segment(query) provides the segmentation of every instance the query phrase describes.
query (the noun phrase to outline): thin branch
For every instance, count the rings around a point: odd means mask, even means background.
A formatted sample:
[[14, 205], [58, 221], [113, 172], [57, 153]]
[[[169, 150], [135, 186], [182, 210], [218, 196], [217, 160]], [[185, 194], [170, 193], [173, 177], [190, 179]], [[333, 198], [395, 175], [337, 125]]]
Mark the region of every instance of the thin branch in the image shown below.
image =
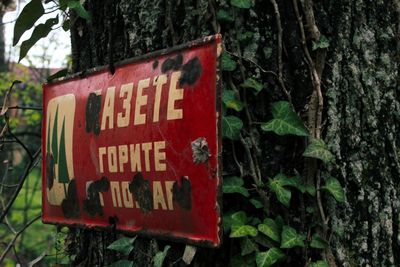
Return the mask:
[[28, 106], [17, 106], [19, 105], [16, 106], [8, 107], [8, 109], [13, 109], [28, 110], [34, 110], [41, 111], [42, 109], [42, 107]]
[[8, 132], [14, 139], [19, 145], [21, 145], [28, 155], [31, 161], [33, 160], [33, 157], [30, 151], [24, 143], [15, 135], [14, 135], [10, 129], [11, 128], [8, 128]]
[[[258, 156], [259, 154], [257, 150], [257, 143], [251, 131], [251, 129], [249, 129], [249, 134], [250, 140], [252, 144], [252, 148], [257, 151], [254, 151], [256, 152], [249, 155], [254, 156], [253, 161], [254, 166], [255, 170], [255, 174], [259, 182], [260, 180], [261, 182], [261, 172], [260, 170]], [[236, 40], [237, 51], [239, 56], [238, 59], [239, 67], [241, 75], [242, 80], [245, 81], [246, 78], [245, 73], [245, 68], [242, 62], [242, 54], [239, 41], [239, 26], [236, 22], [235, 24], [236, 32], [237, 33]], [[249, 106], [247, 100], [247, 90], [243, 90], [243, 96], [244, 108], [247, 119], [248, 125], [252, 126], [252, 118], [250, 113]], [[230, 82], [233, 84], [232, 80], [230, 75]], [[236, 13], [233, 14], [236, 16]]]
[[[312, 83], [313, 85], [313, 93], [310, 100], [309, 105], [308, 125], [311, 133], [313, 137], [317, 138], [321, 138], [322, 119], [323, 99], [321, 87], [322, 64], [315, 64], [311, 56], [306, 44], [306, 40], [303, 22], [298, 8], [297, 0], [293, 0], [293, 4], [299, 27], [301, 36], [301, 43], [306, 59], [310, 69]], [[312, 9], [310, 10], [306, 10], [305, 13], [313, 13]], [[310, 26], [309, 27], [318, 29], [316, 25]], [[316, 65], [321, 65], [319, 70], [317, 70]], [[324, 61], [323, 57], [320, 61]], [[313, 15], [307, 15], [312, 17]]]
[[253, 64], [263, 72], [265, 73], [275, 75], [273, 76], [278, 77], [278, 75], [273, 71], [266, 70], [264, 69], [257, 63], [253, 60], [249, 58], [235, 54], [235, 53], [225, 50], [224, 50], [225, 52], [238, 58], [240, 58], [244, 60]]
[[1, 140], [0, 144], [1, 143], [2, 144], [6, 144], [19, 143], [15, 140]]
[[9, 88], [6, 93], [4, 97], [3, 104], [1, 109], [0, 116], [1, 116], [5, 115], [8, 109], [8, 107], [10, 100], [10, 96], [13, 89], [14, 85], [21, 83], [22, 82], [18, 80], [14, 80]]
[[319, 212], [321, 217], [323, 228], [324, 233], [324, 237], [326, 237], [328, 228], [327, 222], [325, 214], [322, 203], [320, 191], [321, 190], [320, 186], [321, 180], [320, 174], [318, 171], [317, 176], [316, 190], [318, 209], [319, 207]]
[[5, 134], [6, 133], [8, 128], [8, 124], [5, 124], [3, 128], [0, 133], [0, 138], [2, 138]]
[[233, 141], [231, 141], [232, 149], [232, 153], [234, 161], [238, 168], [240, 173], [241, 177], [243, 177], [243, 165], [238, 161], [235, 150], [235, 146]]
[[41, 134], [36, 132], [23, 131], [14, 133], [16, 136], [30, 136], [34, 137], [41, 138]]
[[261, 181], [261, 177], [258, 177], [255, 165], [253, 160], [251, 151], [249, 146], [246, 141], [240, 133], [240, 140], [242, 144], [245, 149], [246, 154], [250, 162], [250, 175], [253, 179], [256, 185], [259, 185]]
[[41, 218], [41, 214], [39, 214], [31, 220], [23, 227], [19, 230], [11, 241], [3, 252], [3, 253], [0, 257], [0, 264], [2, 263], [5, 257], [9, 251], [13, 246], [15, 242], [21, 233], [23, 232], [32, 224], [37, 220]]
[[16, 259], [16, 261], [17, 265], [21, 265], [21, 261], [18, 256], [18, 254], [15, 247], [16, 246], [12, 246], [13, 252]]
[[18, 186], [18, 184], [9, 184], [11, 185], [7, 184], [1, 183], [0, 184], [2, 187], [12, 188]]
[[46, 251], [43, 252], [43, 253], [33, 260], [29, 262], [27, 266], [29, 267], [33, 266], [42, 260], [47, 256]]
[[318, 41], [319, 40], [321, 35], [319, 30], [317, 26], [316, 25], [315, 18], [313, 10], [313, 4], [312, 0], [303, 0], [305, 1], [301, 1], [303, 8], [305, 11], [305, 16], [307, 23], [308, 28], [312, 38], [316, 41]]
[[3, 224], [5, 224], [10, 231], [14, 234], [18, 233], [17, 232], [12, 226], [9, 221], [7, 216], [6, 216], [4, 221]]
[[4, 218], [7, 214], [18, 195], [23, 186], [24, 182], [32, 168], [35, 167], [38, 162], [39, 156], [41, 151], [40, 147], [34, 154], [32, 159], [26, 167], [20, 179], [18, 186], [14, 192], [6, 207], [0, 216], [0, 222], [2, 222]]
[[[4, 166], [5, 164], [5, 170], [3, 176], [2, 176], [0, 181], [2, 185], [4, 183], [5, 183], [6, 178], [8, 177], [9, 166], [9, 162], [10, 161], [7, 160], [3, 161]], [[0, 187], [0, 195], [3, 191], [3, 187]], [[3, 199], [2, 200], [3, 202]]]
[[283, 80], [283, 72], [282, 51], [282, 40], [283, 32], [281, 23], [281, 19], [279, 10], [279, 6], [275, 0], [270, 0], [270, 1], [274, 8], [274, 10], [276, 21], [278, 33], [278, 39], [277, 37], [278, 47], [278, 80], [281, 87], [283, 91], [287, 97], [289, 102], [293, 105], [292, 102], [291, 96], [286, 87]]

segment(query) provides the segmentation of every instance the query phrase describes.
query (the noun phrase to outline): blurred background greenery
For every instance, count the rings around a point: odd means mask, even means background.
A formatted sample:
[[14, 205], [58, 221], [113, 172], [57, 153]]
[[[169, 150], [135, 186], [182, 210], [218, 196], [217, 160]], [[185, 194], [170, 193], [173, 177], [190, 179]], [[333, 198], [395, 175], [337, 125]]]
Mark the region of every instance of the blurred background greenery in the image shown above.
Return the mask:
[[[13, 87], [7, 102], [9, 109], [5, 115], [0, 117], [0, 129], [4, 129], [7, 119], [10, 130], [26, 147], [32, 153], [40, 148], [41, 142], [41, 109], [42, 93], [41, 84], [44, 78], [49, 75], [52, 70], [42, 70], [17, 64], [13, 64], [10, 71], [0, 73], [0, 99], [3, 104], [12, 82], [17, 79], [22, 82]], [[21, 233], [15, 241], [14, 245], [7, 254], [3, 263], [5, 267], [18, 265], [25, 266], [40, 260], [35, 266], [45, 266], [69, 262], [64, 256], [57, 251], [64, 245], [60, 243], [65, 234], [54, 226], [43, 224], [39, 218], [32, 223], [28, 228]], [[41, 166], [40, 159], [27, 176], [21, 190], [0, 226], [0, 254], [4, 253], [5, 249], [19, 231], [33, 219], [41, 214]], [[6, 133], [1, 139], [0, 146], [0, 205], [2, 212], [7, 205], [22, 178], [24, 170], [29, 163], [30, 159], [24, 148]], [[20, 107], [24, 109], [18, 109], [13, 107]]]
[[[41, 154], [24, 180], [24, 171], [32, 160], [29, 154], [33, 155], [41, 147], [41, 125], [42, 85], [50, 75], [67, 66], [70, 51], [69, 34], [60, 29], [54, 31], [46, 38], [37, 43], [21, 64], [15, 62], [19, 52], [19, 46], [12, 46], [13, 29], [15, 20], [28, 1], [0, 0], [0, 161], [0, 217], [23, 180], [23, 185], [15, 200], [3, 220], [0, 220], [0, 260], [1, 266], [51, 266], [68, 265], [68, 258], [63, 255], [65, 238], [67, 229], [59, 229], [55, 226], [43, 224], [40, 217], [41, 213], [42, 190], [41, 175]], [[14, 85], [10, 92], [10, 87], [16, 79], [21, 82]], [[26, 39], [30, 33], [26, 33], [20, 40]]]

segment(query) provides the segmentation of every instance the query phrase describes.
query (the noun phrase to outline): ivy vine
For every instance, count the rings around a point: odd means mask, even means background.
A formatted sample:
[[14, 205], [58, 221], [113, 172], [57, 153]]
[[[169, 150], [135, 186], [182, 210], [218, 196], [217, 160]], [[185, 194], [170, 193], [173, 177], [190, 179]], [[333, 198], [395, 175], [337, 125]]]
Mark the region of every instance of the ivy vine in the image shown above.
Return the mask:
[[[247, 266], [268, 267], [281, 263], [290, 258], [291, 250], [301, 249], [306, 252], [311, 250], [323, 252], [329, 250], [329, 238], [326, 227], [327, 223], [321, 199], [332, 196], [337, 202], [345, 202], [345, 194], [342, 187], [337, 179], [325, 174], [321, 185], [319, 179], [309, 179], [294, 169], [289, 173], [280, 172], [271, 177], [265, 177], [259, 166], [257, 148], [258, 141], [253, 140], [264, 134], [284, 137], [290, 135], [300, 139], [306, 144], [302, 153], [307, 169], [309, 160], [315, 160], [319, 169], [328, 169], [334, 162], [334, 157], [321, 137], [319, 130], [322, 125], [308, 125], [312, 118], [318, 118], [318, 114], [308, 115], [309, 119], [306, 123], [294, 108], [290, 95], [285, 86], [281, 74], [274, 74], [279, 81], [287, 99], [271, 103], [270, 109], [271, 119], [263, 122], [253, 122], [247, 101], [250, 93], [256, 98], [262, 91], [267, 91], [267, 86], [246, 70], [242, 62], [247, 60], [241, 55], [240, 46], [247, 39], [251, 39], [256, 33], [246, 31], [238, 35], [236, 43], [232, 45], [233, 51], [226, 51], [221, 55], [220, 68], [223, 72], [225, 79], [222, 101], [223, 105], [222, 132], [226, 142], [231, 142], [236, 147], [241, 145], [243, 150], [248, 152], [245, 160], [241, 163], [234, 154], [238, 166], [237, 173], [224, 175], [223, 191], [225, 195], [234, 194], [236, 198], [241, 198], [245, 204], [240, 206], [242, 210], [229, 210], [224, 212], [224, 231], [232, 239], [240, 244], [240, 254], [235, 256], [231, 262], [231, 266]], [[293, 194], [300, 194], [304, 198], [315, 200], [306, 202], [310, 206], [304, 207], [306, 211], [321, 220], [304, 232], [298, 221], [291, 221], [290, 212], [294, 211]], [[252, 11], [253, 2], [249, 0], [230, 0], [231, 7], [221, 8], [217, 13], [217, 19], [221, 24], [226, 25], [234, 24], [236, 12]], [[313, 51], [317, 52], [329, 48], [329, 41], [325, 36], [321, 35], [318, 40], [310, 42]], [[328, 262], [325, 257], [317, 258], [318, 253], [313, 253], [314, 256], [305, 259], [307, 266], [328, 266]], [[281, 207], [273, 208], [282, 212], [277, 213], [270, 210], [271, 201], [280, 203]], [[250, 206], [254, 207], [257, 211], [249, 215]], [[271, 1], [276, 8], [275, 1]], [[317, 92], [313, 97], [317, 99]], [[267, 51], [270, 56], [272, 51]]]

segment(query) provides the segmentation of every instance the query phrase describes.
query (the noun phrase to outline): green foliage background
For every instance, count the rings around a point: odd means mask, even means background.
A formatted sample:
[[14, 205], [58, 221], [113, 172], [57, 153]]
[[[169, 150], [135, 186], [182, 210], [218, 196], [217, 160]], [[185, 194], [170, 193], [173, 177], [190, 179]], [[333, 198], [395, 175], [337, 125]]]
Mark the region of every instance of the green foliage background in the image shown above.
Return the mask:
[[[63, 252], [60, 252], [64, 237], [63, 233], [57, 230], [55, 226], [42, 224], [41, 219], [37, 220], [19, 236], [15, 244], [15, 254], [11, 251], [3, 262], [4, 266], [15, 266], [18, 262], [27, 263], [45, 254], [44, 259], [37, 266], [48, 266], [56, 262], [65, 262]], [[40, 160], [38, 165], [30, 172], [6, 219], [8, 225], [12, 227], [12, 231], [5, 223], [0, 224], [0, 255], [8, 243], [14, 238], [13, 231], [18, 231], [29, 221], [41, 213], [42, 196], [41, 192], [42, 186], [41, 168]], [[21, 65], [17, 64], [13, 66], [13, 71], [0, 73], [0, 103], [3, 103], [12, 82], [16, 80], [22, 81], [11, 90], [9, 101], [9, 106], [31, 107], [40, 108], [42, 100], [42, 93], [41, 84], [43, 79], [38, 71], [34, 76], [31, 69]], [[5, 142], [0, 149], [0, 206], [5, 207], [11, 196], [16, 184], [20, 181], [23, 170], [30, 159], [23, 149], [16, 143]], [[10, 129], [27, 147], [30, 151], [34, 151], [41, 146], [41, 111], [28, 109], [24, 110], [18, 109], [12, 109], [7, 112]], [[0, 130], [6, 125], [6, 116], [0, 116]], [[11, 140], [7, 133], [2, 140]]]

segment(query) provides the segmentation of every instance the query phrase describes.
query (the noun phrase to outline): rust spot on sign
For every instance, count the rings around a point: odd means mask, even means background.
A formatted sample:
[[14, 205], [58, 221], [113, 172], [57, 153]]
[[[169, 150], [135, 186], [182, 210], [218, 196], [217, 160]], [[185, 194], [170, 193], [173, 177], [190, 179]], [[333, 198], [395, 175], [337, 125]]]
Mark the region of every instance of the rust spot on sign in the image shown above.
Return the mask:
[[86, 107], [86, 119], [85, 117], [86, 125], [86, 132], [88, 133], [93, 132], [97, 136], [100, 132], [100, 125], [99, 116], [101, 108], [101, 95], [98, 95], [94, 93], [90, 93], [87, 100]]
[[161, 67], [162, 74], [163, 73], [165, 73], [171, 70], [179, 70], [181, 67], [183, 62], [183, 58], [182, 54], [178, 54], [175, 58], [169, 58], [165, 60]]
[[156, 60], [154, 61], [152, 66], [153, 70], [157, 68], [159, 63], [159, 62], [160, 61]]
[[47, 187], [49, 190], [52, 189], [54, 181], [54, 175], [55, 171], [54, 158], [52, 154], [48, 152], [47, 154], [46, 152], [46, 175]]
[[116, 216], [110, 216], [108, 220], [109, 224], [113, 226], [115, 226], [119, 221], [118, 217]]
[[180, 86], [182, 87], [186, 84], [190, 86], [194, 84], [200, 77], [202, 72], [202, 67], [200, 61], [197, 56], [187, 62], [182, 68], [182, 75], [179, 81]]
[[178, 181], [174, 182], [173, 187], [173, 200], [177, 202], [183, 209], [190, 210], [192, 201], [191, 196], [191, 184], [188, 178], [182, 175], [181, 180], [181, 186], [179, 186]]
[[84, 201], [83, 203], [83, 207], [86, 213], [93, 217], [97, 214], [100, 216], [104, 215], [103, 214], [103, 208], [100, 201], [100, 197], [99, 193], [108, 191], [110, 186], [109, 180], [105, 177], [102, 177], [101, 179], [94, 182], [89, 185], [87, 192], [87, 197]]
[[68, 186], [67, 197], [62, 201], [61, 205], [63, 213], [66, 218], [78, 218], [82, 215], [80, 215], [79, 201], [78, 203], [77, 191], [76, 182], [74, 178], [73, 180], [71, 180]]
[[133, 194], [141, 209], [146, 213], [152, 210], [153, 208], [153, 196], [150, 189], [150, 184], [149, 180], [145, 180], [143, 176], [139, 171], [134, 177], [132, 181], [129, 185], [129, 191]]

